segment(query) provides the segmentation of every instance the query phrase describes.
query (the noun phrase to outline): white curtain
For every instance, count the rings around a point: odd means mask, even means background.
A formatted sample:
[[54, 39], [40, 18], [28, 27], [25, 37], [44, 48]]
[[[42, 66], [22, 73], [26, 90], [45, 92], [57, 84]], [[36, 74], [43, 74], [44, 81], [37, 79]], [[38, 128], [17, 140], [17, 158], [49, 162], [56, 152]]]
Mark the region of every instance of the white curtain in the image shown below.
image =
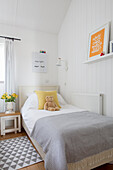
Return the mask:
[[10, 40], [6, 40], [5, 43], [5, 92], [9, 93], [7, 94], [11, 94], [15, 92], [16, 92], [15, 81], [15, 64], [14, 49], [14, 41]]

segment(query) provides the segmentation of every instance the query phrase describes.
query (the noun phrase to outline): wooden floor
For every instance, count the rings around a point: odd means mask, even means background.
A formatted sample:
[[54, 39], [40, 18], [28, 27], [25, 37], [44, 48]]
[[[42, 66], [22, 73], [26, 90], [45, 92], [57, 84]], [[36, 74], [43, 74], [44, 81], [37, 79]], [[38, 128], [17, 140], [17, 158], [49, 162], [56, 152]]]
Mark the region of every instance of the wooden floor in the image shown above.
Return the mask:
[[[0, 136], [0, 140], [10, 139], [13, 138], [23, 136], [27, 135], [26, 134], [24, 130], [23, 129], [21, 133], [13, 134], [15, 133], [9, 133], [4, 136]], [[33, 165], [20, 169], [22, 170], [45, 170], [44, 166], [44, 162], [39, 162], [41, 163], [37, 163]], [[113, 170], [113, 165], [107, 164], [105, 165], [104, 165], [100, 167], [93, 169], [94, 170]]]

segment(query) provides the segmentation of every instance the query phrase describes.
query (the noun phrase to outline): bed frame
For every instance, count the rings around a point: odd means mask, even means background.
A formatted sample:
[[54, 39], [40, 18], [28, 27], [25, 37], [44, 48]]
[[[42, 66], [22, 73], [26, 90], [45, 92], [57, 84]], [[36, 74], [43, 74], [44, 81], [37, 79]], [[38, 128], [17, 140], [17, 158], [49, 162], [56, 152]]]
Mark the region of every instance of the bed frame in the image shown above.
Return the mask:
[[[106, 163], [113, 161], [113, 148], [109, 150], [107, 150], [105, 151], [100, 153], [86, 158], [78, 162], [74, 163], [68, 163], [68, 170], [90, 170]], [[84, 94], [72, 93], [71, 100], [71, 102], [72, 104], [88, 110], [91, 111], [101, 114], [102, 114], [102, 94]], [[32, 93], [35, 90], [44, 90], [48, 91], [50, 90], [54, 90], [58, 91], [58, 86], [23, 86], [19, 87], [19, 108], [21, 108], [27, 98], [28, 94]], [[37, 150], [41, 156], [44, 161], [45, 157], [45, 153], [44, 153], [42, 148], [41, 147], [38, 143], [37, 141], [30, 137], [30, 133], [23, 119], [22, 120], [22, 125], [29, 137], [33, 143]]]

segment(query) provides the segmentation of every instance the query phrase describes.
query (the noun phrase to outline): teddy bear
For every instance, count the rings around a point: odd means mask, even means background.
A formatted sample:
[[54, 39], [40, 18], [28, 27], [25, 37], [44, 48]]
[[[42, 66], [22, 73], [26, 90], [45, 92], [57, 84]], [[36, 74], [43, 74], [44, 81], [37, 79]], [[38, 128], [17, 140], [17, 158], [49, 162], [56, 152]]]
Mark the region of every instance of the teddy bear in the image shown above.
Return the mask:
[[59, 111], [59, 108], [54, 101], [54, 100], [53, 96], [46, 96], [45, 101], [46, 99], [46, 103], [44, 105], [44, 110], [53, 111]]

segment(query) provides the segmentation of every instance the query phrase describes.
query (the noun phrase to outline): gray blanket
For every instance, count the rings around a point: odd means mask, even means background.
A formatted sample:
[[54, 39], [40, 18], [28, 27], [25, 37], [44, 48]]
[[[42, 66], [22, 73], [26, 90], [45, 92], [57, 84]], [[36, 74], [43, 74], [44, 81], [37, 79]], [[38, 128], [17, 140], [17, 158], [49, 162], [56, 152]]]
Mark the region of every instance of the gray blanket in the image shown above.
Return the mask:
[[76, 112], [78, 113], [61, 114], [63, 115], [52, 116], [39, 119], [36, 123], [31, 134], [31, 138], [32, 137], [42, 146], [43, 150], [46, 154], [45, 161], [45, 166], [46, 170], [67, 170], [67, 163], [71, 163], [82, 160], [82, 159], [92, 155], [103, 151], [108, 149], [113, 148], [113, 118], [108, 117], [99, 115], [94, 113], [86, 112]]

